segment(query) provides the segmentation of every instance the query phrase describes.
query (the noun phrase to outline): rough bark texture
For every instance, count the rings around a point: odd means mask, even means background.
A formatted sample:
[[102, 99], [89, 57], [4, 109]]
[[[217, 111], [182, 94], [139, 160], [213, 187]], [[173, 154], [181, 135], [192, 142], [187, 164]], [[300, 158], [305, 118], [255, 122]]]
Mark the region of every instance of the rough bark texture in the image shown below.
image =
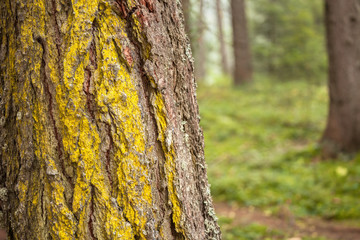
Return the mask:
[[252, 58], [250, 48], [249, 38], [248, 34], [246, 14], [245, 5], [245, 0], [231, 0], [232, 17], [233, 33], [234, 62], [234, 81], [235, 85], [239, 85], [248, 82], [252, 81], [252, 75], [253, 71], [252, 66]]
[[0, 225], [5, 226], [10, 239], [219, 239], [220, 235], [211, 200], [204, 161], [203, 138], [199, 123], [199, 116], [195, 94], [191, 50], [184, 33], [183, 18], [178, 1], [166, 0], [91, 0], [30, 0], [0, 0], [0, 64], [1, 70], [0, 87]]
[[221, 63], [223, 73], [228, 74], [229, 72], [228, 57], [227, 57], [225, 41], [224, 37], [223, 24], [223, 17], [222, 10], [221, 5], [222, 7], [221, 0], [216, 0], [216, 9], [217, 17], [218, 33], [218, 37], [220, 45]]
[[342, 1], [334, 0], [326, 0], [325, 18], [327, 33], [327, 41], [329, 60], [329, 83], [330, 105], [328, 117], [327, 126], [322, 139], [323, 150], [326, 157], [333, 157], [340, 152], [352, 153], [360, 150], [360, 75], [360, 0], [354, 0]]

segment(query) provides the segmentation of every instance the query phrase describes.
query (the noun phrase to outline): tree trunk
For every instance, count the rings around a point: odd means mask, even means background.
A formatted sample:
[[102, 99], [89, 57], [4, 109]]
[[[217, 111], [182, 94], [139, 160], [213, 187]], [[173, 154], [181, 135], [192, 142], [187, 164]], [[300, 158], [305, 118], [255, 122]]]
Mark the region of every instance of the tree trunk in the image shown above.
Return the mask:
[[190, 0], [182, 0], [182, 6], [184, 15], [185, 25], [185, 29], [188, 36], [190, 40], [191, 49], [195, 59], [195, 76], [197, 80], [202, 80], [205, 76], [205, 63], [206, 51], [203, 38], [204, 34], [205, 26], [203, 18], [203, 0], [199, 0], [199, 11], [197, 21], [196, 32], [193, 31], [191, 25], [191, 17], [190, 17], [192, 6]]
[[184, 18], [185, 26], [185, 30], [191, 40], [191, 36], [190, 19], [190, 13], [191, 9], [190, 0], [182, 0], [182, 7]]
[[354, 0], [343, 1], [333, 0], [326, 0], [325, 18], [327, 33], [327, 42], [329, 61], [329, 84], [330, 104], [327, 125], [322, 138], [322, 146], [325, 157], [334, 157], [341, 152], [350, 153], [355, 152], [360, 150], [360, 81], [359, 82], [360, 74], [359, 62], [360, 56], [360, 29], [359, 25], [360, 17], [360, 0]]
[[204, 40], [204, 34], [206, 26], [205, 24], [204, 17], [204, 0], [199, 0], [199, 7], [198, 28], [198, 34], [196, 37], [197, 41], [193, 41], [194, 43], [193, 47], [197, 51], [194, 51], [195, 59], [195, 76], [197, 80], [203, 80], [206, 76], [206, 44]]
[[220, 45], [221, 61], [222, 70], [224, 74], [228, 74], [229, 73], [228, 60], [226, 51], [226, 47], [224, 38], [223, 23], [223, 17], [222, 10], [221, 5], [222, 7], [221, 0], [216, 0], [216, 11], [217, 15], [218, 33], [218, 37]]
[[246, 17], [245, 4], [245, 0], [231, 0], [232, 17], [233, 33], [234, 62], [234, 81], [235, 85], [240, 85], [252, 81], [252, 72], [253, 74], [252, 65], [252, 60], [250, 48]]
[[0, 86], [0, 225], [4, 225], [11, 239], [220, 239], [219, 229], [216, 222], [207, 180], [203, 148], [203, 138], [199, 123], [199, 116], [195, 93], [191, 52], [185, 36], [180, 8], [176, 1], [135, 0], [131, 1], [109, 0], [78, 1], [61, 0], [0, 0], [0, 64], [1, 69]]
[[[265, 35], [270, 44], [271, 49], [272, 47], [276, 48], [278, 43], [277, 42], [278, 37], [277, 35], [279, 31], [278, 30], [279, 28], [277, 19], [279, 15], [280, 14], [276, 11], [269, 11], [266, 16], [265, 20], [268, 26], [267, 30], [265, 33]], [[280, 57], [276, 51], [269, 51], [269, 53], [266, 60], [264, 61], [267, 61], [267, 72], [273, 76], [276, 72], [276, 62], [277, 58], [281, 58]], [[281, 4], [284, 4], [277, 0], [270, 0], [270, 4], [274, 6]]]

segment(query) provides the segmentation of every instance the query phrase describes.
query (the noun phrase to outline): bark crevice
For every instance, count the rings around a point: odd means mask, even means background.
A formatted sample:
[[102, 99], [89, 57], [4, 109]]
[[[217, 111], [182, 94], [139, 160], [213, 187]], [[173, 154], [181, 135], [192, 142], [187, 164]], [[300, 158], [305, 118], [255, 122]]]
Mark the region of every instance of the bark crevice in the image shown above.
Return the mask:
[[90, 202], [89, 206], [90, 210], [88, 223], [88, 227], [90, 232], [90, 235], [93, 240], [97, 240], [99, 239], [95, 236], [93, 224], [94, 219], [94, 196], [95, 198], [94, 186], [91, 186], [90, 195]]

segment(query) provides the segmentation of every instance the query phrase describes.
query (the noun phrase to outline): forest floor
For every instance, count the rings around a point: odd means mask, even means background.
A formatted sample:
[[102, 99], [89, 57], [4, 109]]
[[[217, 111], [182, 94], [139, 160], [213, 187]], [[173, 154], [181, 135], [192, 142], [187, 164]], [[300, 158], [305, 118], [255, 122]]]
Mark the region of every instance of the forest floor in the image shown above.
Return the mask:
[[217, 210], [224, 240], [249, 240], [290, 239], [298, 234], [302, 240], [349, 239], [359, 239], [360, 219], [360, 155], [350, 156], [344, 155], [336, 159], [321, 159], [318, 143], [326, 123], [328, 96], [325, 84], [302, 81], [290, 81], [278, 82], [259, 78], [252, 84], [237, 88], [231, 87], [230, 82], [222, 79], [212, 86], [207, 86], [200, 84], [197, 95], [205, 141], [205, 154], [208, 167], [208, 173], [212, 194], [217, 205]]
[[241, 239], [282, 239], [293, 240], [314, 239], [349, 240], [355, 240], [360, 239], [360, 227], [356, 227], [357, 223], [321, 219], [313, 217], [301, 218], [296, 219], [291, 213], [275, 216], [269, 215], [258, 209], [251, 207], [239, 207], [235, 205], [226, 203], [215, 203], [215, 209], [220, 221], [225, 238], [235, 238], [237, 234], [236, 231], [240, 232]]

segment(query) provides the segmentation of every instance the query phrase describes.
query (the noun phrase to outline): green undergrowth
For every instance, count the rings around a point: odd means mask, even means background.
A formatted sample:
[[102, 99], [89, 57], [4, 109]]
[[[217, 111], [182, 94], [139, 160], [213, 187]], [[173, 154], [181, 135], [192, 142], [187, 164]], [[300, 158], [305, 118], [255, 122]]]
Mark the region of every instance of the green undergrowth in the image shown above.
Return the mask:
[[[271, 229], [266, 226], [258, 224], [251, 224], [238, 226], [234, 225], [231, 218], [220, 217], [219, 222], [222, 227], [222, 236], [224, 240], [286, 240], [291, 239], [292, 236], [287, 233], [283, 231]], [[319, 237], [304, 237], [300, 240], [325, 240], [325, 238]]]
[[360, 157], [354, 157], [345, 156], [335, 160], [320, 160], [317, 143], [325, 126], [327, 111], [327, 89], [325, 84], [313, 84], [306, 81], [293, 81], [279, 82], [258, 78], [251, 84], [235, 88], [230, 86], [229, 81], [223, 81], [212, 86], [199, 85], [198, 98], [205, 139], [205, 151], [208, 167], [208, 172], [212, 193], [216, 201], [235, 202], [241, 206], [254, 206], [262, 209], [269, 214], [278, 214], [285, 205], [295, 217], [317, 216], [328, 219], [360, 219]]
[[236, 226], [232, 225], [232, 219], [228, 218], [221, 218], [220, 217], [219, 222], [222, 227], [223, 239], [230, 240], [252, 240], [275, 239], [283, 239], [285, 235], [285, 234], [281, 232], [276, 230], [272, 230], [265, 226], [257, 224], [252, 224], [241, 226]]

